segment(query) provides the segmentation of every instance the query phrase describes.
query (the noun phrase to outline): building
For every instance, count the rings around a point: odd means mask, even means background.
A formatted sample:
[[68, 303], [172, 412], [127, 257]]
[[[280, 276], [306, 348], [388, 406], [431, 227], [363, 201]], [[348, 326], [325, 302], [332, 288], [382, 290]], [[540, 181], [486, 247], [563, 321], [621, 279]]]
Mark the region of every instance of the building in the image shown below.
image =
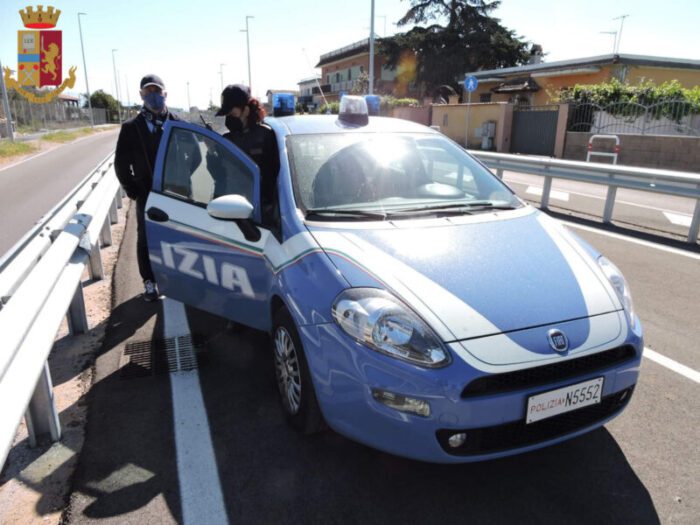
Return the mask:
[[[369, 73], [369, 37], [357, 42], [322, 55], [315, 67], [322, 69], [321, 78], [321, 86], [313, 88], [313, 94], [323, 93], [329, 102], [339, 100], [340, 93], [350, 93], [359, 77], [364, 73]], [[375, 44], [374, 75], [375, 81], [374, 92], [378, 94], [389, 94], [399, 97], [417, 97], [415, 81], [415, 56], [409, 51], [395, 71], [385, 66], [385, 61], [378, 51], [379, 46]]]
[[310, 111], [312, 111], [319, 107], [323, 104], [323, 98], [317, 88], [317, 94], [313, 94], [313, 89], [318, 87], [321, 83], [321, 77], [317, 75], [303, 79], [298, 82], [298, 90], [299, 92], [298, 103], [305, 107]]
[[599, 56], [551, 62], [544, 62], [514, 67], [468, 72], [465, 76], [473, 75], [480, 81], [476, 91], [472, 93], [471, 102], [506, 102], [528, 105], [543, 105], [549, 103], [558, 90], [580, 84], [595, 84], [609, 81], [615, 78], [622, 82], [634, 84], [647, 80], [652, 80], [658, 85], [666, 81], [677, 80], [686, 88], [700, 85], [700, 60], [695, 60], [623, 54], [618, 55], [611, 54]]

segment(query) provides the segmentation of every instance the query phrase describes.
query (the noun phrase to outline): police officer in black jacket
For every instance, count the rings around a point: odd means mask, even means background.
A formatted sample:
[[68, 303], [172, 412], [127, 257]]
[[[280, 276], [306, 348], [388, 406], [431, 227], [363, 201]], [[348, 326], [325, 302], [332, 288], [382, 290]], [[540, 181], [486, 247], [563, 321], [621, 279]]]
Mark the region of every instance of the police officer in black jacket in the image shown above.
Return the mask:
[[[263, 223], [274, 230], [279, 223], [276, 189], [277, 176], [280, 168], [279, 155], [275, 133], [263, 121], [266, 112], [257, 99], [251, 97], [249, 87], [239, 84], [226, 86], [221, 95], [222, 106], [215, 116], [226, 116], [225, 124], [229, 132], [223, 135], [250, 157], [259, 166], [261, 181], [261, 198]], [[214, 197], [230, 193], [227, 179], [215, 180]], [[212, 155], [208, 155], [207, 160], [210, 173], [223, 173], [223, 170], [217, 170], [215, 165], [218, 159]]]
[[[117, 177], [128, 196], [136, 201], [137, 225], [137, 256], [139, 271], [144, 283], [144, 300], [153, 301], [160, 297], [149, 259], [145, 227], [145, 206], [152, 183], [154, 166], [161, 137], [163, 124], [170, 119], [178, 119], [175, 115], [169, 112], [165, 103], [167, 95], [162, 79], [158, 75], [150, 74], [142, 78], [140, 84], [140, 94], [143, 101], [143, 107], [137, 116], [123, 123], [117, 143], [114, 164]], [[201, 157], [196, 163], [201, 162]]]

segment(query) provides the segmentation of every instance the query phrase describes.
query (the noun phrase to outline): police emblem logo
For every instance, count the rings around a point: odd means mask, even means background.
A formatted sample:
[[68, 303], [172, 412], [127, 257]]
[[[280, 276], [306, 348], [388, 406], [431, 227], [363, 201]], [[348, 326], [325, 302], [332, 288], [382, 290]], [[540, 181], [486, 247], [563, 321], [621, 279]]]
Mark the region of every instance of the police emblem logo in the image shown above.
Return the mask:
[[547, 336], [550, 346], [553, 350], [557, 352], [562, 353], [567, 351], [569, 346], [568, 340], [565, 334], [559, 330], [553, 329], [548, 332]]

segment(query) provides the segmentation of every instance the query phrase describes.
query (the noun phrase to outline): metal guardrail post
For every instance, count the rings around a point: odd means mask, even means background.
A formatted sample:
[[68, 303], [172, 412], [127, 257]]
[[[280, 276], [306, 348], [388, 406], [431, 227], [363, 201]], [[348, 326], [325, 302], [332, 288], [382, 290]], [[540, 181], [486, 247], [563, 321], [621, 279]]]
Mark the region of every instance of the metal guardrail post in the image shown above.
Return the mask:
[[108, 217], [105, 220], [100, 232], [100, 243], [102, 247], [111, 246], [113, 241], [112, 238], [110, 221]]
[[500, 179], [503, 179], [503, 172], [504, 170], [500, 168], [497, 168], [496, 172], [496, 176]]
[[104, 267], [103, 267], [100, 249], [99, 242], [95, 242], [91, 247], [89, 258], [89, 270], [91, 279], [96, 280], [101, 280], [105, 277]]
[[110, 204], [109, 213], [109, 219], [111, 224], [117, 224], [118, 222], [118, 213], [117, 200], [116, 196], [112, 199], [112, 203]]
[[69, 328], [71, 335], [78, 334], [83, 334], [89, 332], [89, 325], [86, 312], [85, 303], [82, 286], [82, 283], [79, 283], [69, 307], [67, 316]]
[[[692, 243], [696, 243], [697, 239], [700, 232], [700, 199], [697, 199], [694, 211], [693, 216], [689, 230], [687, 242]], [[700, 183], [697, 188], [700, 192]]]
[[551, 189], [552, 183], [552, 176], [544, 176], [544, 182], [542, 194], [540, 207], [543, 209], [548, 209]]
[[[617, 189], [617, 186], [610, 184], [608, 187], [604, 209], [603, 218], [603, 223], [610, 223], [612, 219], [613, 209], [614, 207]], [[614, 175], [610, 174], [609, 176], [611, 184], [614, 179]]]
[[37, 436], [49, 433], [53, 442], [58, 441], [61, 437], [61, 428], [58, 413], [55, 405], [52, 382], [48, 365], [45, 361], [44, 366], [26, 411], [26, 417], [30, 446], [34, 447], [37, 443]]

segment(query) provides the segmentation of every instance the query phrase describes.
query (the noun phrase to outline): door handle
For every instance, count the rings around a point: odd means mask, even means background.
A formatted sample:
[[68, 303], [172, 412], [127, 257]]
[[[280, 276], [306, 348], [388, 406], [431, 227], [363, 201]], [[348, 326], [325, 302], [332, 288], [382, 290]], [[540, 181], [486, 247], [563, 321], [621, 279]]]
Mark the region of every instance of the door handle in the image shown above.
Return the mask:
[[148, 218], [154, 221], [159, 222], [165, 222], [169, 220], [169, 217], [167, 213], [160, 209], [155, 207], [150, 207], [146, 212]]

